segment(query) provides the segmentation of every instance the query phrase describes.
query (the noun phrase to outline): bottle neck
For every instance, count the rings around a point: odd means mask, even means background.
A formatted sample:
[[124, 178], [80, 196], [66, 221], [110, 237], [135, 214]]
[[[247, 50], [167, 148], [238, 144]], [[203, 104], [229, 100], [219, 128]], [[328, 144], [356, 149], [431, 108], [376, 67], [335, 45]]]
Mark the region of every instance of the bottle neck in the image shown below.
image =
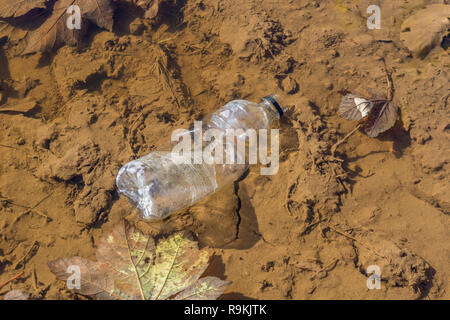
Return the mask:
[[265, 108], [268, 112], [268, 115], [273, 119], [280, 119], [283, 115], [285, 111], [285, 110], [279, 102], [281, 100], [279, 96], [277, 95], [270, 95], [263, 98], [261, 103]]

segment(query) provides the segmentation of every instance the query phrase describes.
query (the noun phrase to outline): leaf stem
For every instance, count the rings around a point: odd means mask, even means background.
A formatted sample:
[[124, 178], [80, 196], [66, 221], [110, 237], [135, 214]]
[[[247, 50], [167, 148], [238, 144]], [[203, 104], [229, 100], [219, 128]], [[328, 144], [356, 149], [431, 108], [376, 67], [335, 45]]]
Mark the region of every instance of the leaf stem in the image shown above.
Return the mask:
[[360, 124], [358, 124], [355, 128], [342, 139], [340, 140], [331, 147], [331, 153], [334, 158], [337, 147], [343, 143], [350, 138], [350, 136], [354, 134], [362, 125]]
[[127, 235], [125, 223], [123, 223], [124, 227], [124, 232], [127, 245], [129, 258], [132, 266], [135, 273], [136, 278], [139, 288], [141, 296], [143, 300], [146, 300], [146, 298], [143, 291], [142, 285], [140, 281], [139, 273], [138, 273], [136, 265], [134, 264], [132, 259], [131, 250]]

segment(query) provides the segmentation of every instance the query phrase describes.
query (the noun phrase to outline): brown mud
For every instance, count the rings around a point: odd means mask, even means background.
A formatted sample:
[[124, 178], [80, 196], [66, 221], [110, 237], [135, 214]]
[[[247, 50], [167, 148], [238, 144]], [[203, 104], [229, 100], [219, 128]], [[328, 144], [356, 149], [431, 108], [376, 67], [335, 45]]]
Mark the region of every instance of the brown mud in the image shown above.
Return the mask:
[[[39, 299], [85, 299], [71, 291], [48, 270], [47, 262], [60, 257], [79, 256], [95, 260], [95, 248], [101, 236], [110, 231], [123, 216], [135, 223], [144, 233], [166, 234], [183, 229], [191, 230], [201, 245], [213, 248], [215, 253], [208, 273], [232, 282], [223, 299], [449, 299], [449, 218], [450, 208], [449, 181], [448, 52], [438, 46], [422, 60], [411, 55], [399, 38], [401, 22], [425, 5], [426, 1], [380, 1], [383, 15], [381, 30], [366, 30], [366, 1], [337, 1], [187, 0], [170, 3], [160, 10], [158, 21], [154, 23], [122, 14], [115, 16], [115, 33], [93, 28], [85, 45], [78, 48], [66, 46], [51, 54], [17, 55], [14, 40], [2, 44], [0, 56], [0, 284], [23, 272], [19, 278], [0, 288], [0, 297], [12, 289], [20, 289]], [[283, 92], [290, 110], [280, 124], [280, 167], [277, 175], [261, 176], [257, 167], [253, 168], [240, 180], [181, 214], [161, 223], [149, 224], [138, 220], [135, 209], [115, 190], [115, 176], [119, 168], [129, 160], [146, 154], [169, 140], [173, 129], [184, 127], [236, 97], [256, 101], [272, 92]], [[380, 57], [384, 57], [392, 74], [395, 90], [394, 101], [402, 112], [396, 126], [373, 140], [360, 131], [337, 149], [336, 158], [331, 157], [330, 147], [355, 127], [355, 123], [338, 118], [336, 112], [344, 90], [363, 92], [374, 88], [384, 93], [387, 85]], [[382, 290], [368, 290], [366, 270], [371, 264], [382, 267]]]

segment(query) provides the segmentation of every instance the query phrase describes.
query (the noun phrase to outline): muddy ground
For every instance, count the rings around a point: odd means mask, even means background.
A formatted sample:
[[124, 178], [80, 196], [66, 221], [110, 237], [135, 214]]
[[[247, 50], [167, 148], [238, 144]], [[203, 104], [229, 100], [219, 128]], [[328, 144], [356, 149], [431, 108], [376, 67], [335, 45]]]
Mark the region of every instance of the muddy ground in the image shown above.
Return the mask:
[[[400, 39], [401, 22], [430, 1], [376, 1], [382, 8], [382, 29], [367, 30], [366, 1], [187, 0], [167, 3], [160, 11], [157, 21], [149, 22], [123, 10], [116, 14], [114, 33], [92, 27], [84, 44], [77, 48], [65, 46], [53, 53], [41, 53], [23, 56], [18, 54], [19, 41], [2, 42], [0, 49], [0, 79], [1, 83], [0, 124], [0, 284], [23, 272], [19, 278], [0, 288], [0, 296], [12, 289], [22, 289], [38, 299], [86, 299], [69, 290], [48, 270], [47, 261], [75, 255], [94, 259], [98, 240], [124, 216], [146, 233], [158, 235], [189, 229], [203, 246], [213, 247], [214, 255], [207, 273], [232, 282], [223, 299], [449, 299], [449, 218], [450, 208], [449, 181], [448, 52], [441, 47], [434, 48], [423, 60], [411, 54]], [[129, 160], [146, 154], [167, 142], [173, 129], [184, 127], [236, 97], [256, 101], [273, 92], [281, 93], [290, 109], [280, 124], [280, 169], [275, 176], [260, 176], [258, 167], [253, 168], [239, 181], [179, 215], [161, 223], [149, 224], [138, 220], [135, 209], [115, 190], [115, 176], [119, 168]], [[355, 127], [355, 123], [339, 118], [336, 112], [344, 90], [364, 92], [372, 88], [385, 93], [387, 85], [380, 57], [384, 57], [393, 77], [395, 92], [394, 101], [402, 111], [394, 128], [374, 139], [359, 131], [339, 148], [335, 157], [331, 157], [330, 147]], [[382, 290], [368, 290], [366, 270], [369, 265], [379, 265], [382, 269]], [[4, 107], [15, 105], [14, 111]]]

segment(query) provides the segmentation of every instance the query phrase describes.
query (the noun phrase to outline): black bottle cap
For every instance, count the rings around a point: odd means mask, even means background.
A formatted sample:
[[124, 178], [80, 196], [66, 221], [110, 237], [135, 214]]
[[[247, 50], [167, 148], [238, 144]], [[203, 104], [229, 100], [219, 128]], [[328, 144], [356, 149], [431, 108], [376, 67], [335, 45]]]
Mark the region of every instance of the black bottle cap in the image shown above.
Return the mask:
[[265, 97], [264, 96], [263, 100], [267, 100], [268, 101], [275, 107], [278, 112], [280, 116], [280, 119], [283, 116], [284, 112], [277, 100], [272, 96], [270, 95]]

